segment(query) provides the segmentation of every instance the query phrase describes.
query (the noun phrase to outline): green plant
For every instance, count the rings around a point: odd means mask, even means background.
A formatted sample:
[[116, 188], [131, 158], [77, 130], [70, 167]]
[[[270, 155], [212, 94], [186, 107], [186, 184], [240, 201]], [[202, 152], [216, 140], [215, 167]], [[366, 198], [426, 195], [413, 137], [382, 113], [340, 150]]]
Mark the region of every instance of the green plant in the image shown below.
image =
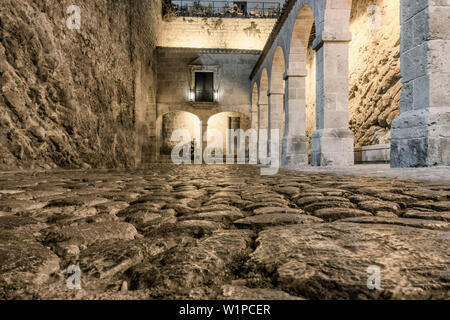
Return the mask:
[[242, 30], [249, 36], [253, 36], [257, 35], [261, 33], [261, 30], [257, 28], [257, 24], [256, 23], [252, 21], [250, 26]]

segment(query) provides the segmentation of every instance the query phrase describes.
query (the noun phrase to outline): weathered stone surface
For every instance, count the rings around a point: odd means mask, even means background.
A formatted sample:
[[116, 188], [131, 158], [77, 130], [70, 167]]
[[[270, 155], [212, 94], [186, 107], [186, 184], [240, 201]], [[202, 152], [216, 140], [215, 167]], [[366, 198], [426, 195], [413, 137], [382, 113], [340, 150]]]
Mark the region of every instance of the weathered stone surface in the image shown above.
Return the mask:
[[79, 260], [79, 264], [82, 271], [86, 275], [93, 276], [99, 278], [110, 278], [118, 273], [122, 273], [134, 265], [136, 265], [144, 259], [144, 249], [132, 241], [118, 240], [114, 239], [95, 243], [81, 253]]
[[[155, 103], [155, 98], [150, 95], [143, 97], [134, 90], [136, 86], [149, 84], [142, 79], [154, 77], [154, 53], [161, 9], [160, 2], [133, 3], [119, 2], [113, 4], [106, 1], [95, 3], [83, 0], [77, 4], [83, 9], [82, 29], [74, 31], [66, 26], [68, 4], [53, 0], [36, 1], [32, 0], [20, 1], [4, 0], [0, 17], [4, 25], [0, 38], [0, 73], [2, 77], [0, 93], [0, 111], [2, 118], [0, 129], [0, 167], [6, 170], [23, 167], [50, 169], [59, 166], [69, 168], [110, 167], [132, 167], [136, 162], [136, 121], [147, 121], [141, 116], [140, 103], [145, 100], [146, 107]], [[151, 66], [137, 76], [140, 62]], [[149, 85], [147, 91], [155, 91], [155, 85]], [[143, 34], [135, 29], [148, 31]], [[135, 48], [130, 50], [131, 42]]]
[[291, 208], [287, 207], [262, 207], [264, 208], [259, 208], [253, 211], [253, 214], [257, 215], [264, 214], [273, 214], [271, 213], [278, 214], [284, 213], [291, 214], [300, 214], [304, 213], [304, 211], [300, 209]]
[[426, 208], [431, 209], [437, 211], [450, 211], [450, 201], [442, 201], [438, 202], [430, 201], [421, 201], [414, 203], [414, 207], [422, 208]]
[[34, 225], [40, 223], [34, 219], [30, 217], [24, 217], [8, 215], [4, 215], [6, 216], [0, 216], [0, 230], [11, 230], [16, 228], [23, 227], [29, 225]]
[[369, 212], [361, 210], [349, 208], [342, 208], [336, 207], [338, 208], [328, 208], [316, 210], [313, 214], [313, 215], [322, 219], [325, 221], [329, 222], [337, 220], [352, 217], [367, 216], [371, 216], [373, 215]]
[[[231, 274], [228, 266], [232, 263], [234, 258], [247, 252], [250, 242], [251, 232], [243, 230], [230, 230], [228, 231], [217, 231], [210, 237], [203, 239], [196, 244], [188, 247], [177, 247], [167, 251], [162, 255], [154, 259], [150, 262], [146, 262], [130, 269], [131, 287], [133, 289], [151, 288], [154, 295], [158, 292], [164, 292], [173, 294], [179, 291], [179, 294], [186, 293], [191, 288], [202, 285], [215, 284], [220, 284]], [[157, 292], [155, 288], [159, 288]]]
[[304, 224], [317, 223], [322, 222], [322, 219], [306, 215], [300, 215], [297, 213], [294, 214], [290, 213], [273, 213], [269, 214], [261, 214], [249, 217], [235, 221], [234, 224], [239, 227], [265, 227], [281, 225], [298, 224]]
[[218, 299], [225, 300], [304, 300], [298, 297], [292, 296], [285, 292], [279, 290], [267, 289], [250, 288], [243, 286], [225, 285], [221, 287], [222, 293], [218, 297]]
[[450, 222], [450, 212], [442, 212], [428, 211], [424, 211], [411, 209], [406, 211], [406, 212], [402, 214], [402, 217], [407, 218], [427, 219], [428, 220], [438, 220], [443, 221]]
[[70, 242], [82, 245], [88, 245], [97, 241], [112, 239], [132, 240], [136, 236], [137, 232], [132, 224], [120, 222], [104, 222], [100, 223], [84, 224], [79, 226], [65, 227], [55, 230], [50, 230], [47, 235], [45, 240], [47, 243]]
[[[349, 99], [350, 127], [355, 134], [355, 147], [389, 143], [390, 139], [390, 129], [392, 121], [400, 114], [400, 102], [402, 86], [400, 79], [400, 4], [387, 0], [361, 0], [353, 3], [352, 13], [350, 23], [350, 31], [356, 41], [351, 42], [349, 51], [350, 73], [349, 84], [350, 90]], [[381, 24], [376, 20], [368, 21], [366, 17], [371, 10], [371, 5], [375, 5], [383, 12]]]
[[[23, 192], [8, 192], [0, 195], [5, 206], [20, 208], [21, 199], [53, 205], [40, 209], [28, 208], [0, 213], [0, 254], [4, 260], [0, 260], [0, 292], [6, 292], [5, 298], [78, 299], [215, 299], [374, 298], [442, 297], [448, 281], [445, 265], [449, 232], [446, 190], [450, 190], [445, 182], [433, 183], [368, 177], [285, 171], [270, 177], [258, 177], [258, 168], [247, 166], [173, 166], [155, 165], [149, 170], [127, 171], [60, 171], [39, 173], [34, 176], [23, 173], [0, 173], [0, 190], [23, 190]], [[79, 265], [82, 271], [82, 290], [75, 292], [66, 288], [67, 265]], [[382, 289], [366, 292], [367, 269], [368, 265], [379, 265], [382, 272]], [[208, 194], [199, 198], [175, 198], [170, 190], [184, 193], [204, 189]], [[299, 194], [291, 197], [282, 188], [283, 183], [299, 190]], [[46, 194], [41, 200], [32, 200], [41, 184]], [[221, 203], [208, 204], [216, 194]], [[372, 210], [361, 210], [361, 204]]]
[[450, 231], [450, 222], [431, 220], [399, 218], [395, 217], [376, 216], [374, 217], [364, 217], [348, 218], [343, 220], [343, 221], [360, 223], [365, 224], [384, 224], [414, 227], [419, 228]]
[[228, 222], [236, 220], [241, 218], [245, 216], [240, 212], [233, 210], [230, 211], [222, 211], [202, 212], [194, 215], [181, 218], [180, 220], [189, 219], [205, 220], [209, 220], [219, 222]]
[[358, 207], [364, 210], [370, 211], [371, 212], [384, 211], [388, 211], [397, 214], [400, 212], [400, 207], [397, 203], [382, 201], [363, 201], [358, 203]]
[[47, 281], [50, 275], [55, 272], [59, 271], [59, 258], [51, 251], [37, 242], [32, 240], [17, 239], [13, 237], [6, 238], [4, 233], [0, 238], [0, 279], [10, 284], [15, 283], [28, 285], [32, 284], [36, 285], [40, 285]]
[[[335, 222], [330, 224], [296, 225], [269, 229], [260, 233], [257, 242], [257, 247], [247, 264], [251, 269], [270, 274], [274, 272], [280, 289], [292, 294], [319, 299], [354, 299], [377, 298], [405, 299], [412, 298], [443, 298], [448, 295], [449, 285], [448, 263], [449, 259], [449, 232], [390, 225]], [[369, 290], [367, 286], [368, 273], [367, 268], [373, 264], [381, 268], [381, 290]]]

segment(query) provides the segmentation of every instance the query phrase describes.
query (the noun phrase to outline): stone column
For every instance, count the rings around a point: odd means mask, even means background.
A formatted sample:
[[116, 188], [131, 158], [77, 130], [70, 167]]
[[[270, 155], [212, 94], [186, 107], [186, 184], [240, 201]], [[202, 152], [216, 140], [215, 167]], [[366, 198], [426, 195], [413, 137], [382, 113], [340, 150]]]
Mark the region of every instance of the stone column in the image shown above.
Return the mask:
[[[268, 120], [269, 122], [268, 115], [268, 104], [263, 103], [259, 103], [258, 107], [259, 113], [259, 125], [258, 129], [264, 129], [268, 130]], [[260, 152], [263, 143], [265, 144], [266, 152], [266, 156], [268, 155], [268, 151], [267, 147], [268, 145], [267, 141], [261, 141], [259, 134], [259, 130], [258, 131], [258, 162], [260, 162]]]
[[203, 155], [208, 143], [209, 142], [203, 140], [206, 136], [207, 131], [208, 127], [208, 121], [206, 120], [201, 120], [201, 126], [200, 131], [201, 129], [201, 135], [200, 137], [201, 141], [197, 141], [197, 144], [194, 155], [194, 163], [197, 164], [202, 164], [203, 162]]
[[349, 76], [348, 49], [348, 45], [351, 40], [351, 34], [339, 34], [338, 38], [336, 34], [328, 34], [324, 32], [321, 36], [314, 41], [314, 48], [316, 51], [316, 80], [317, 84], [316, 93], [316, 130], [312, 135], [311, 158], [311, 164], [314, 166], [349, 166], [354, 164], [354, 137], [353, 133], [348, 126], [349, 121], [348, 110]]
[[258, 112], [257, 108], [252, 108], [251, 113], [251, 128], [255, 130], [258, 130]]
[[283, 122], [284, 92], [268, 92], [269, 102], [269, 137], [268, 141], [269, 153], [270, 155], [272, 151], [270, 148], [272, 139], [271, 130], [275, 129], [279, 129], [279, 146], [278, 151], [281, 158], [281, 150], [282, 140], [284, 133], [282, 132]]
[[285, 85], [285, 118], [285, 131], [282, 143], [282, 166], [289, 166], [308, 165], [308, 140], [305, 133], [306, 109], [305, 80], [307, 73], [306, 75], [306, 70], [301, 74], [294, 75], [288, 73], [284, 75]]
[[450, 1], [425, 0], [417, 1], [401, 0], [401, 73], [403, 86], [400, 107], [400, 116], [393, 120], [391, 134], [391, 167], [421, 167], [441, 165], [450, 166], [450, 61], [449, 57], [450, 47]]

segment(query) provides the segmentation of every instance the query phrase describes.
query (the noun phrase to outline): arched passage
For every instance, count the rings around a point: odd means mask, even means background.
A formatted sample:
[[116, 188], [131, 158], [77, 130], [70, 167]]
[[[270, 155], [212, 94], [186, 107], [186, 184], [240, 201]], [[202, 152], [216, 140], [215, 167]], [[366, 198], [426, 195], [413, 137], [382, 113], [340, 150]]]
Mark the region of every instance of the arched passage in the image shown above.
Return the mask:
[[[210, 117], [208, 120], [207, 134], [208, 144], [214, 141], [217, 142], [217, 138], [216, 134], [219, 134], [222, 139], [222, 153], [224, 157], [229, 149], [234, 148], [232, 153], [236, 156], [238, 154], [237, 151], [238, 144], [240, 143], [240, 137], [235, 137], [233, 140], [229, 133], [231, 133], [227, 130], [237, 130], [242, 129], [244, 132], [251, 128], [251, 122], [250, 118], [246, 115], [242, 113], [238, 112], [220, 112]], [[245, 157], [249, 156], [248, 155], [249, 144], [246, 140], [245, 147]]]
[[157, 144], [157, 155], [160, 160], [171, 155], [172, 148], [180, 142], [178, 141], [171, 141], [171, 138], [174, 131], [180, 129], [184, 129], [188, 131], [192, 140], [201, 141], [201, 121], [197, 116], [189, 112], [181, 111], [172, 111], [159, 116], [156, 122]]
[[[315, 96], [315, 92], [306, 92], [306, 88], [308, 72], [308, 46], [314, 37], [314, 13], [310, 6], [304, 5], [299, 11], [296, 17], [290, 40], [289, 63], [286, 75], [286, 97], [285, 101], [286, 123], [286, 129], [285, 136], [283, 140], [282, 165], [304, 165], [308, 164], [308, 141], [306, 137], [306, 109], [307, 95], [311, 96]], [[314, 76], [310, 71], [309, 76]]]
[[275, 51], [272, 66], [270, 80], [269, 103], [269, 127], [270, 131], [269, 136], [269, 140], [272, 141], [272, 129], [278, 129], [278, 151], [281, 156], [281, 140], [284, 135], [284, 123], [285, 119], [284, 114], [284, 99], [285, 87], [284, 89], [285, 82], [283, 78], [285, 71], [285, 62], [284, 53], [282, 47], [278, 46]]
[[311, 137], [311, 164], [317, 166], [349, 166], [354, 164], [354, 141], [353, 134], [349, 127], [348, 107], [349, 77], [349, 46], [352, 36], [349, 30], [350, 15], [352, 0], [327, 0], [323, 20], [323, 29], [314, 41], [313, 48], [316, 52], [316, 130]]

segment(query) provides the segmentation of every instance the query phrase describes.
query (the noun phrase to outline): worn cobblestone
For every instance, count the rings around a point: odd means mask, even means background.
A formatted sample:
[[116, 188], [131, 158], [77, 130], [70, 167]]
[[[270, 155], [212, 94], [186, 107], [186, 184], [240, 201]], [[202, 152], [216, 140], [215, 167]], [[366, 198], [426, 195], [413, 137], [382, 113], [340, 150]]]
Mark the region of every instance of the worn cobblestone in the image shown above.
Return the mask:
[[[196, 298], [201, 299], [229, 298], [246, 299], [378, 298], [450, 298], [450, 206], [450, 181], [425, 181], [306, 171], [283, 171], [273, 176], [260, 176], [258, 166], [178, 166], [159, 164], [145, 170], [127, 171], [104, 170], [86, 171], [17, 172], [0, 172], [0, 289], [17, 288], [7, 296], [15, 298], [102, 299]], [[66, 268], [71, 264], [79, 265], [82, 272], [82, 289], [75, 292], [66, 287]], [[370, 291], [366, 286], [368, 265], [379, 265], [382, 270], [382, 289], [378, 292]]]

